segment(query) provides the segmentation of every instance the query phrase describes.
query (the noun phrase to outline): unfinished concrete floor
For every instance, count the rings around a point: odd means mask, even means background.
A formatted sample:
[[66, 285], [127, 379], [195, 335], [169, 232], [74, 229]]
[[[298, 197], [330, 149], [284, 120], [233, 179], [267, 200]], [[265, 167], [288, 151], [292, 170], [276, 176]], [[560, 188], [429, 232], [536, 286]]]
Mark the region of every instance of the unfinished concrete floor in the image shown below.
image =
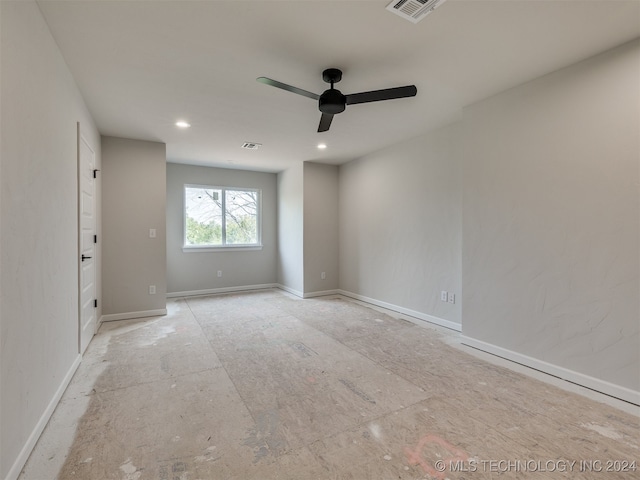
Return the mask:
[[639, 419], [631, 406], [625, 410], [562, 389], [453, 347], [457, 334], [439, 328], [419, 326], [341, 298], [296, 299], [276, 289], [257, 292], [182, 299], [169, 302], [168, 316], [103, 324], [21, 475], [20, 480], [82, 479], [165, 480], [376, 479], [603, 478], [640, 478], [632, 463], [640, 461]]

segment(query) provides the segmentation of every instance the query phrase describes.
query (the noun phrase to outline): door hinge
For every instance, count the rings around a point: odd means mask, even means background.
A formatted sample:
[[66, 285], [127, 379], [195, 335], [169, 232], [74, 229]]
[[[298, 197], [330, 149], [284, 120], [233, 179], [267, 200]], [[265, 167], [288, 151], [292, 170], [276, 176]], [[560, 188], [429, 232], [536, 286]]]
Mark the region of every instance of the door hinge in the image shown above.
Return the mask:
[[94, 244], [97, 244], [97, 235], [94, 235], [93, 238]]
[[94, 299], [94, 308], [97, 308], [98, 304], [98, 300], [96, 299]]

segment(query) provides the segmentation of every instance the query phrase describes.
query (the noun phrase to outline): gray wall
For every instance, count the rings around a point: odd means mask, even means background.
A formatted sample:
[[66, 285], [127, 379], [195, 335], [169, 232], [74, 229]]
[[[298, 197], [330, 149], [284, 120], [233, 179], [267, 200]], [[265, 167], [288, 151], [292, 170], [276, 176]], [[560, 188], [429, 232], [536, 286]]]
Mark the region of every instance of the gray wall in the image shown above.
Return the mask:
[[[102, 137], [102, 144], [103, 246], [103, 320], [108, 320], [162, 314], [166, 306], [166, 146], [161, 143], [110, 137]], [[156, 285], [156, 295], [149, 294], [149, 285]], [[150, 238], [149, 231], [156, 228], [156, 238]]]
[[637, 41], [489, 99], [470, 108], [466, 113], [465, 130], [463, 225], [463, 281], [464, 301], [463, 334], [511, 352], [639, 392], [640, 388], [639, 223], [640, 42]]
[[[324, 165], [311, 162], [303, 162], [303, 182], [304, 188], [303, 211], [304, 222], [303, 227], [304, 289], [305, 296], [312, 294], [336, 290], [339, 284], [338, 251], [338, 166]], [[321, 278], [321, 272], [325, 272], [325, 280]]]
[[[640, 247], [640, 117], [638, 109], [640, 102], [640, 41], [633, 42], [466, 108], [461, 122], [340, 166], [340, 193], [340, 290], [402, 311], [408, 309], [420, 318], [442, 319], [461, 325], [465, 343], [631, 401], [640, 403]], [[450, 306], [439, 301], [440, 289], [457, 293], [457, 303]]]
[[[275, 284], [277, 277], [276, 257], [277, 253], [277, 191], [277, 174], [239, 170], [193, 166], [169, 163], [167, 167], [167, 267], [168, 292], [172, 294], [213, 292], [230, 288], [270, 285]], [[259, 250], [241, 250], [206, 252], [183, 252], [184, 218], [184, 193], [183, 189], [185, 184], [198, 184], [216, 186], [256, 188], [262, 190], [262, 207], [261, 216], [263, 249]], [[217, 270], [222, 270], [222, 278], [217, 277]]]
[[0, 57], [1, 63], [0, 92], [1, 114], [0, 190], [0, 478], [12, 480], [16, 478], [79, 363], [78, 270], [77, 149], [77, 121], [97, 154], [97, 164], [100, 169], [100, 137], [69, 71], [35, 3], [28, 1], [13, 2], [1, 1], [0, 6]]
[[[459, 329], [461, 318], [461, 193], [456, 145], [458, 126], [450, 126], [404, 143], [380, 151], [341, 166], [339, 181], [340, 213], [340, 288], [348, 294], [367, 298], [424, 319]], [[456, 294], [457, 300], [454, 305], [440, 301], [440, 292], [443, 290]]]
[[304, 260], [303, 239], [304, 213], [303, 215], [304, 195], [303, 189], [304, 177], [303, 163], [301, 162], [278, 174], [277, 178], [278, 198], [278, 229], [277, 282], [284, 288], [300, 296], [304, 294]]

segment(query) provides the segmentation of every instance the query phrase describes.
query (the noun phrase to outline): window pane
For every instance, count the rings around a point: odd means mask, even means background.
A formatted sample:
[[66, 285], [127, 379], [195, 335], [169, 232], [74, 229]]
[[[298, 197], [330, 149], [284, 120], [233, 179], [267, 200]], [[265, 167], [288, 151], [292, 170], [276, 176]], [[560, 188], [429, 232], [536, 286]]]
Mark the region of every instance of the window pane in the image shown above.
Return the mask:
[[258, 218], [258, 192], [254, 191], [230, 190], [226, 190], [225, 204], [226, 210], [225, 221], [226, 219], [226, 244], [258, 244], [257, 230]]
[[186, 245], [222, 245], [222, 195], [221, 190], [217, 189], [192, 187], [185, 187], [185, 196], [186, 232], [185, 239]]

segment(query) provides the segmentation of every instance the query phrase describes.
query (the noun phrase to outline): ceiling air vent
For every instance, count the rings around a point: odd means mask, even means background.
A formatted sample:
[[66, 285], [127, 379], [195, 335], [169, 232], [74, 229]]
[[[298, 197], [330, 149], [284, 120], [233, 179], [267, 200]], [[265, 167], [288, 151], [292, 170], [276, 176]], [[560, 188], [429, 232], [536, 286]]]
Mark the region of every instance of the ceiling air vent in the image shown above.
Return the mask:
[[262, 144], [254, 142], [245, 142], [244, 144], [243, 142], [242, 148], [247, 149], [255, 150], [259, 149], [262, 145]]
[[385, 8], [388, 10], [414, 23], [417, 23], [447, 0], [394, 0]]

